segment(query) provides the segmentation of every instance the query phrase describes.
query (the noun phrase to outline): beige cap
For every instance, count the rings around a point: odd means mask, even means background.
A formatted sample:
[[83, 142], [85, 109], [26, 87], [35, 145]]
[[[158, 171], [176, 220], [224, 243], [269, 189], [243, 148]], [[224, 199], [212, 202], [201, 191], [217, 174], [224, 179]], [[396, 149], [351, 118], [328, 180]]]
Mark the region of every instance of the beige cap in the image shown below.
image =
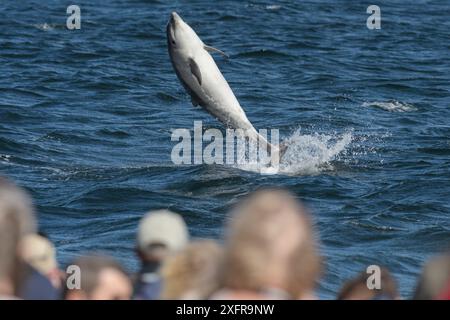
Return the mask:
[[46, 238], [36, 234], [31, 234], [24, 237], [21, 241], [21, 246], [20, 244], [22, 258], [29, 264], [42, 274], [45, 275], [54, 270], [57, 269], [57, 265], [55, 249], [54, 245]]
[[186, 224], [181, 216], [168, 210], [159, 210], [157, 211], [152, 211], [146, 214], [141, 220], [139, 224], [137, 238], [137, 242], [139, 249], [144, 250], [151, 244], [164, 244], [169, 250], [174, 251], [181, 249], [187, 244], [189, 236]]

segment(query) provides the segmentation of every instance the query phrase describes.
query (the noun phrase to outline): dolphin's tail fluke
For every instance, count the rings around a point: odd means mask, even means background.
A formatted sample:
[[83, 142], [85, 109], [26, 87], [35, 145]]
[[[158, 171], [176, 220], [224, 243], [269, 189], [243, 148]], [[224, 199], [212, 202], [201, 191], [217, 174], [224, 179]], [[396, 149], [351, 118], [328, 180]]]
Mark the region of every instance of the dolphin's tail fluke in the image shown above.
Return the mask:
[[270, 145], [272, 144], [268, 143], [268, 150], [272, 155], [273, 156], [272, 152], [278, 152], [278, 161], [281, 161], [283, 158], [287, 150], [288, 146], [287, 144], [282, 142], [278, 145]]
[[281, 161], [287, 150], [288, 146], [286, 142], [282, 142], [277, 145], [273, 145], [266, 140], [265, 138], [258, 134], [257, 134], [256, 138], [259, 144], [262, 140], [263, 146], [267, 147], [267, 152], [269, 153], [273, 156], [272, 152], [277, 152], [279, 161]]
[[279, 145], [279, 156], [280, 162], [281, 160], [285, 154], [287, 150], [288, 146], [285, 142], [281, 142]]

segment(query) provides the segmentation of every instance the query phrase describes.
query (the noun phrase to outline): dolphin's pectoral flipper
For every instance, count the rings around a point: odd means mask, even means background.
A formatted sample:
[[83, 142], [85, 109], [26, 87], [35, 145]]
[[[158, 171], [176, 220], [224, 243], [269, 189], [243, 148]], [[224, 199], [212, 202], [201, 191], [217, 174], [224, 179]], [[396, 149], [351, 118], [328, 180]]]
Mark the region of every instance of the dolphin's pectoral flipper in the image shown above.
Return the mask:
[[197, 80], [200, 86], [202, 85], [202, 77], [200, 69], [196, 62], [191, 58], [189, 58], [189, 60], [190, 70], [192, 74]]
[[225, 58], [229, 58], [229, 56], [222, 51], [216, 48], [210, 46], [204, 45], [204, 49], [209, 52], [215, 52], [219, 53], [225, 57]]

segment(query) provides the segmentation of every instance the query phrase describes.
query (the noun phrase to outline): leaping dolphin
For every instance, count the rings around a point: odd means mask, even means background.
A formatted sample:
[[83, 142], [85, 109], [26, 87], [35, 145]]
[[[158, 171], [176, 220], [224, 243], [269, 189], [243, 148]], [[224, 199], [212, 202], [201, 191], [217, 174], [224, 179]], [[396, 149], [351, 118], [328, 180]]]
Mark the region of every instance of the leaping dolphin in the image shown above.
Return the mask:
[[279, 147], [270, 144], [264, 137], [259, 134], [248, 119], [245, 113], [227, 82], [223, 76], [209, 52], [214, 51], [225, 55], [223, 52], [215, 48], [205, 45], [192, 28], [186, 23], [182, 19], [176, 12], [172, 12], [166, 29], [167, 37], [168, 50], [173, 67], [180, 81], [185, 89], [191, 97], [192, 104], [195, 106], [199, 105], [228, 127], [245, 130], [247, 136], [256, 142], [259, 140], [260, 146], [267, 146], [267, 152], [282, 151], [279, 155], [280, 159], [285, 150], [284, 146]]

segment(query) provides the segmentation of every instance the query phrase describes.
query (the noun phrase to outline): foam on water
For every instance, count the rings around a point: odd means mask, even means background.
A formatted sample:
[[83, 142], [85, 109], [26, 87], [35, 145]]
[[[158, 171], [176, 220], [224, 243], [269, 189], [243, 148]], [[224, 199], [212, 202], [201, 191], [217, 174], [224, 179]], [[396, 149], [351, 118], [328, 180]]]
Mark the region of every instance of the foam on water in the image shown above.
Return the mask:
[[364, 107], [376, 107], [387, 111], [394, 112], [410, 112], [417, 111], [416, 107], [410, 104], [394, 100], [392, 101], [381, 102], [379, 101], [369, 102], [365, 102], [361, 105]]
[[50, 31], [54, 29], [55, 27], [56, 26], [46, 23], [43, 23], [39, 24], [35, 24], [34, 27], [40, 30], [45, 31]]
[[269, 10], [275, 10], [273, 11], [281, 9], [281, 5], [266, 5], [266, 9]]
[[282, 142], [287, 146], [286, 152], [280, 161], [279, 168], [269, 168], [257, 163], [251, 163], [239, 164], [234, 167], [247, 171], [259, 172], [263, 174], [305, 175], [317, 174], [323, 171], [333, 170], [332, 161], [349, 146], [353, 138], [352, 132], [348, 132], [341, 135], [334, 135], [314, 133], [315, 134], [301, 134], [301, 129], [297, 129], [293, 134]]
[[5, 163], [9, 163], [10, 161], [11, 155], [5, 154], [0, 154], [0, 162]]

